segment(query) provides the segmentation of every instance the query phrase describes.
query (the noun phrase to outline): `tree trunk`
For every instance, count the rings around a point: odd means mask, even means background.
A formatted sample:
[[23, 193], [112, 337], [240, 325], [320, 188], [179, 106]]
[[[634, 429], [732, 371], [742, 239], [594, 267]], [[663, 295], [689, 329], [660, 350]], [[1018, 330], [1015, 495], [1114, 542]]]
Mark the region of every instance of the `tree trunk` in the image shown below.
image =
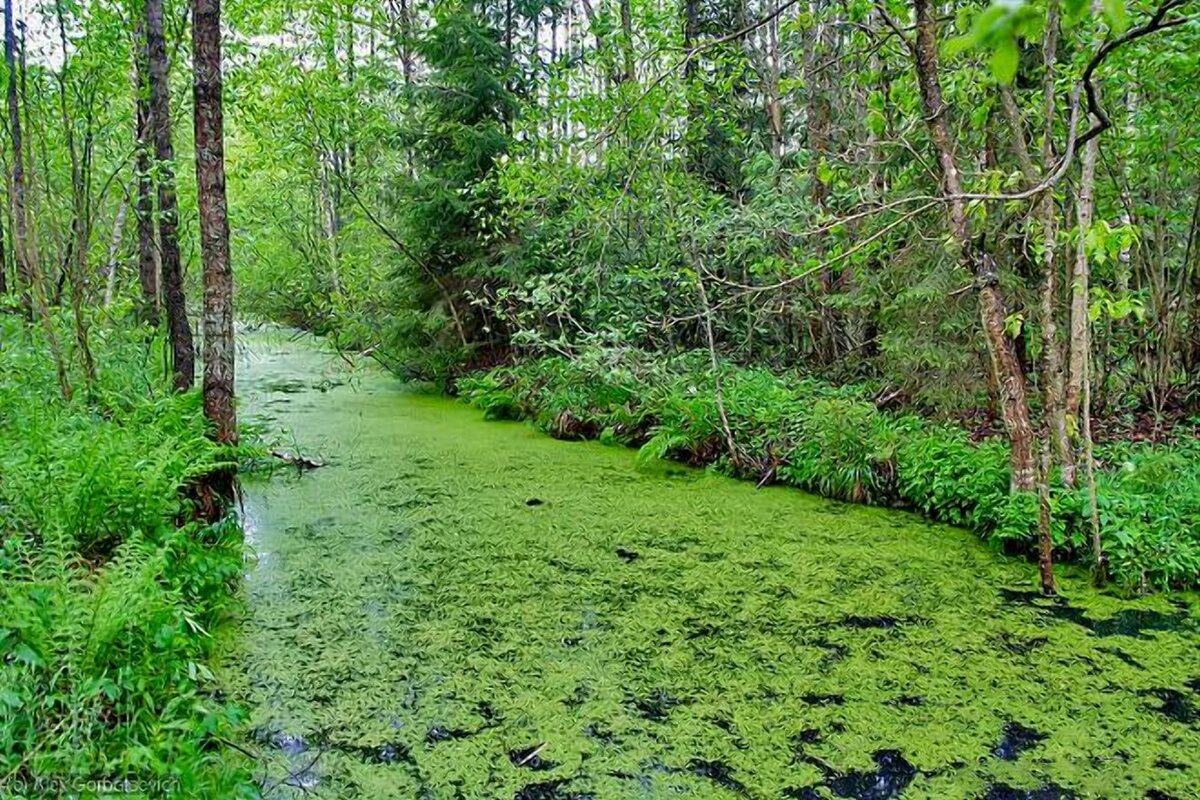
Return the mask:
[[141, 320], [155, 327], [159, 325], [161, 308], [159, 256], [154, 239], [154, 205], [151, 160], [152, 137], [149, 100], [149, 59], [143, 22], [138, 20], [135, 33], [134, 96], [135, 100], [135, 131], [137, 147], [136, 164], [137, 182], [135, 207], [138, 243], [138, 275], [142, 298], [138, 310]]
[[33, 313], [32, 287], [35, 268], [30, 262], [28, 243], [28, 219], [26, 211], [26, 185], [24, 173], [24, 157], [21, 120], [18, 99], [15, 36], [12, 0], [5, 0], [5, 58], [8, 71], [7, 96], [10, 135], [12, 141], [13, 157], [11, 179], [12, 191], [11, 202], [13, 213], [13, 244], [16, 260], [17, 278], [22, 294], [22, 303], [28, 316], [32, 319]]
[[634, 43], [632, 17], [630, 0], [620, 0], [621, 42], [623, 65], [623, 70], [617, 82], [621, 83], [634, 81], [636, 76], [634, 50]]
[[1083, 465], [1085, 472], [1089, 503], [1089, 517], [1094, 563], [1094, 576], [1097, 584], [1104, 584], [1107, 574], [1106, 560], [1101, 541], [1091, 423], [1091, 322], [1089, 314], [1090, 268], [1086, 244], [1094, 213], [1094, 184], [1099, 142], [1098, 138], [1093, 138], [1085, 145], [1081, 165], [1081, 174], [1076, 202], [1078, 232], [1072, 286], [1070, 373], [1067, 389], [1066, 404], [1068, 413], [1074, 417], [1082, 412], [1078, 425], [1083, 445]]
[[120, 200], [114, 221], [106, 262], [106, 284], [103, 304], [106, 309], [110, 307], [115, 293], [116, 277], [121, 245], [123, 237], [128, 205], [128, 191], [125, 189]]
[[979, 299], [981, 322], [999, 398], [1001, 413], [1011, 446], [1011, 488], [1016, 491], [1029, 491], [1035, 489], [1036, 463], [1024, 372], [1005, 330], [1006, 310], [995, 259], [972, 242], [970, 222], [965, 201], [962, 197], [962, 183], [954, 152], [953, 141], [942, 96], [938, 67], [936, 23], [930, 0], [914, 0], [917, 36], [913, 54], [930, 137], [940, 166], [947, 203], [950, 232], [958, 248], [960, 263], [973, 275]]
[[[49, 314], [32, 236], [30, 232], [24, 171], [24, 157], [20, 111], [17, 97], [14, 17], [12, 0], [5, 0], [5, 55], [9, 78], [7, 92], [10, 131], [13, 147], [12, 201], [14, 213], [14, 238], [22, 289], [22, 301], [30, 320], [35, 314], [42, 324], [56, 369], [56, 373], [63, 400], [70, 401], [73, 394], [64, 363], [58, 337]], [[21, 80], [25, 80], [24, 57], [22, 52]]]
[[90, 347], [88, 322], [86, 312], [87, 264], [91, 230], [89, 203], [91, 132], [86, 130], [82, 149], [77, 141], [74, 121], [68, 108], [67, 89], [68, 69], [71, 62], [62, 0], [56, 0], [55, 9], [62, 50], [63, 62], [57, 73], [61, 119], [70, 161], [72, 210], [72, 242], [70, 263], [64, 267], [70, 275], [71, 303], [76, 343], [82, 363], [86, 383], [89, 388], [95, 384], [97, 376], [95, 362]]
[[[216, 442], [235, 445], [238, 440], [234, 399], [235, 351], [233, 309], [233, 277], [231, 271], [224, 160], [220, 20], [220, 0], [195, 0], [193, 13], [194, 113], [197, 182], [203, 268], [204, 304], [203, 322], [204, 362], [203, 389], [205, 414], [214, 427]], [[220, 488], [223, 495], [230, 498], [232, 485]]]
[[1087, 234], [1092, 224], [1094, 205], [1093, 195], [1098, 148], [1098, 140], [1094, 138], [1085, 145], [1081, 163], [1081, 175], [1076, 200], [1078, 236], [1072, 273], [1072, 289], [1069, 375], [1066, 390], [1066, 405], [1068, 414], [1074, 419], [1078, 420], [1090, 348], [1089, 292], [1090, 272], [1086, 246]]
[[782, 158], [784, 138], [782, 104], [780, 96], [780, 87], [781, 65], [778, 37], [779, 29], [779, 1], [774, 0], [772, 11], [773, 16], [767, 25], [767, 62], [765, 94], [769, 142], [769, 149], [774, 159], [778, 161]]
[[156, 158], [159, 242], [165, 303], [172, 353], [174, 387], [178, 391], [186, 391], [193, 386], [195, 378], [195, 358], [192, 332], [188, 321], [181, 260], [177, 234], [178, 221], [171, 126], [169, 88], [169, 70], [163, 26], [163, 0], [145, 0], [145, 27], [148, 53], [150, 96], [150, 125], [154, 141]]

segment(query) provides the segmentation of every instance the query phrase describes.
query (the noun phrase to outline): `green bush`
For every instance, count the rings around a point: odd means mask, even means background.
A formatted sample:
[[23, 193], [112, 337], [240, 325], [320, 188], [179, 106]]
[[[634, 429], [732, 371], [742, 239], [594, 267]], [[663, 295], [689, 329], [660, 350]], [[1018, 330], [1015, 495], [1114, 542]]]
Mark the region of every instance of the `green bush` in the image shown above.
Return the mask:
[[[881, 413], [860, 386], [833, 387], [808, 378], [723, 364], [715, 377], [705, 354], [654, 355], [631, 349], [591, 348], [572, 358], [560, 356], [523, 362], [460, 380], [462, 396], [494, 418], [531, 419], [542, 429], [562, 438], [599, 438], [640, 446], [639, 459], [669, 458], [699, 465], [712, 465], [742, 478], [780, 482], [833, 498], [913, 509], [929, 518], [968, 528], [1007, 549], [1032, 552], [1037, 538], [1037, 503], [1034, 494], [1010, 494], [1009, 449], [1002, 440], [971, 441], [966, 431], [913, 417]], [[1193, 442], [1169, 447], [1127, 446], [1102, 449], [1098, 490], [1102, 540], [1116, 580], [1133, 589], [1200, 585], [1200, 446]], [[1053, 537], [1060, 557], [1086, 559], [1091, 555], [1086, 491], [1057, 487], [1052, 495]], [[719, 377], [724, 411], [736, 448], [736, 459], [729, 453], [713, 378]]]
[[233, 521], [209, 527], [192, 521], [180, 489], [228, 457], [207, 439], [198, 394], [173, 395], [162, 389], [139, 331], [98, 343], [101, 382], [86, 401], [81, 390], [71, 404], [61, 401], [48, 355], [23, 325], [0, 321], [0, 736], [0, 774], [8, 776], [10, 788], [52, 778], [63, 786], [90, 779], [131, 779], [152, 795], [226, 797], [248, 792], [243, 773], [224, 759], [218, 740], [238, 722], [238, 713], [216, 697], [206, 664], [212, 645], [211, 633], [231, 612], [243, 562], [242, 536]]

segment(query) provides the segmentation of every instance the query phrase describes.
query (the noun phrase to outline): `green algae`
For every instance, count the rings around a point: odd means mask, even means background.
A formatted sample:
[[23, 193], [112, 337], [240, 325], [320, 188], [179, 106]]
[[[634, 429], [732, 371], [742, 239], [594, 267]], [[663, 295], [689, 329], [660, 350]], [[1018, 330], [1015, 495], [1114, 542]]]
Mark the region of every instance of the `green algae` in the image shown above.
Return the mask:
[[[248, 616], [225, 669], [253, 716], [247, 745], [263, 752], [262, 782], [272, 796], [399, 798], [514, 798], [831, 797], [874, 786], [868, 797], [979, 798], [1001, 785], [1026, 790], [1055, 785], [1082, 797], [1192, 796], [1200, 779], [1200, 617], [1195, 595], [1124, 600], [1094, 592], [1080, 573], [1060, 573], [1065, 601], [1045, 601], [1032, 596], [1033, 567], [988, 551], [973, 535], [898, 513], [834, 503], [784, 488], [763, 488], [675, 465], [639, 465], [631, 452], [598, 444], [557, 442], [517, 423], [484, 423], [477, 412], [442, 399], [406, 393], [388, 376], [319, 351], [316, 344], [269, 331], [248, 336], [240, 366], [248, 414], [329, 465], [301, 475], [288, 472], [246, 486], [246, 530], [259, 558], [247, 575]], [[896, 764], [903, 780], [883, 785], [873, 775]]]

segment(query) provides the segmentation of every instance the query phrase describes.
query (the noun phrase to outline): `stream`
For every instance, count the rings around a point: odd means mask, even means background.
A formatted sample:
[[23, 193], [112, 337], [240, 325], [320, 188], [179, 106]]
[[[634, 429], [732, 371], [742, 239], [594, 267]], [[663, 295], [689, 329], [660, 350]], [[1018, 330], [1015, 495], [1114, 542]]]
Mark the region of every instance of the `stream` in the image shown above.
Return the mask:
[[1192, 798], [1200, 797], [1200, 598], [1193, 594], [1122, 599], [1090, 589], [1083, 574], [1063, 573], [1061, 599], [1038, 598], [1033, 564], [1000, 555], [965, 531], [931, 524], [909, 514], [828, 501], [787, 488], [764, 488], [672, 464], [640, 464], [631, 450], [593, 443], [555, 441], [522, 424], [490, 422], [460, 402], [413, 392], [368, 363], [353, 364], [299, 333], [267, 329], [239, 333], [241, 416], [281, 449], [323, 462], [316, 470], [291, 467], [246, 482], [243, 518], [254, 557], [247, 569], [245, 618], [218, 667], [249, 715], [244, 746], [262, 754], [256, 772], [265, 797], [564, 800], [685, 797], [704, 798]]

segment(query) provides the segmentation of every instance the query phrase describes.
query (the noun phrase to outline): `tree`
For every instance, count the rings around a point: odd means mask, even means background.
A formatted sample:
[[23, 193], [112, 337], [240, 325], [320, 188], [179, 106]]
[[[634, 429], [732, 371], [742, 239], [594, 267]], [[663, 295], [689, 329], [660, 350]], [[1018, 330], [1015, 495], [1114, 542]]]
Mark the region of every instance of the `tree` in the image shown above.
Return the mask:
[[[196, 162], [203, 269], [204, 412], [214, 428], [216, 440], [224, 444], [236, 444], [238, 438], [234, 400], [235, 356], [233, 307], [233, 277], [231, 268], [225, 172], [220, 19], [221, 15], [220, 0], [194, 0], [193, 11], [194, 114]], [[231, 497], [231, 485], [219, 487], [224, 496]]]
[[134, 58], [133, 83], [135, 118], [135, 142], [137, 150], [135, 162], [136, 178], [136, 197], [135, 206], [137, 230], [138, 276], [141, 291], [139, 311], [142, 320], [155, 327], [159, 325], [162, 301], [160, 294], [160, 260], [155, 241], [153, 182], [151, 152], [153, 146], [149, 100], [149, 57], [144, 30], [144, 21], [140, 18], [136, 23], [133, 47]]
[[176, 391], [185, 391], [193, 386], [195, 378], [195, 355], [192, 333], [187, 314], [183, 272], [178, 239], [178, 220], [170, 107], [169, 66], [163, 24], [163, 0], [145, 0], [145, 30], [149, 71], [150, 103], [150, 126], [155, 149], [154, 167], [157, 185], [159, 247], [165, 304], [172, 355], [172, 372]]

